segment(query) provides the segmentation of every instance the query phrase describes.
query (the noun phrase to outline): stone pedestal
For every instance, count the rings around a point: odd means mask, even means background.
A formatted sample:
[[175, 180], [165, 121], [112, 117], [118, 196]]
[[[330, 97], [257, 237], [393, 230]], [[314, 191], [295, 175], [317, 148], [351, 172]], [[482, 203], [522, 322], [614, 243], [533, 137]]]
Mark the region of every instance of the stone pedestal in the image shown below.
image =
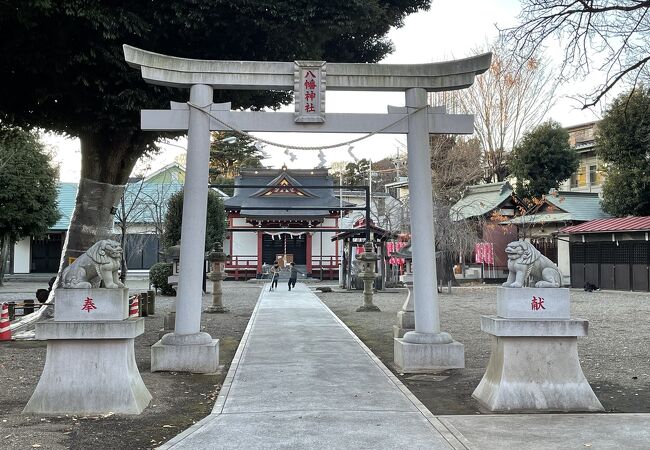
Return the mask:
[[123, 320], [127, 319], [129, 315], [128, 288], [109, 289], [103, 288], [97, 288], [69, 289], [57, 288], [55, 294], [54, 321], [86, 321]]
[[502, 318], [519, 319], [570, 319], [570, 296], [569, 289], [565, 288], [533, 288], [529, 287], [519, 288], [509, 288], [499, 287], [497, 291], [497, 316]]
[[219, 340], [211, 338], [209, 334], [201, 332], [189, 335], [180, 335], [173, 333], [169, 333], [164, 336], [151, 347], [151, 371], [175, 371], [197, 373], [212, 373], [217, 371], [219, 363]]
[[[123, 305], [128, 313], [127, 289], [60, 289], [55, 292], [57, 313], [55, 319], [36, 323], [36, 339], [47, 340], [46, 362], [39, 382], [23, 413], [46, 414], [105, 414], [110, 412], [124, 414], [140, 414], [152, 398], [143, 382], [137, 367], [134, 352], [134, 338], [144, 332], [144, 319], [112, 320], [102, 319], [107, 315], [122, 315]], [[81, 320], [63, 320], [68, 316], [78, 318], [77, 309], [82, 311]]]
[[175, 303], [172, 303], [172, 311], [168, 313], [163, 316], [163, 328], [159, 330], [158, 336], [160, 340], [165, 335], [174, 331], [175, 325], [176, 312], [174, 307]]
[[394, 334], [394, 338], [402, 338], [406, 332], [415, 331], [415, 317], [412, 292], [412, 283], [408, 283], [408, 296], [401, 309], [397, 314], [397, 325], [393, 325]]
[[449, 369], [460, 368], [464, 368], [464, 345], [456, 341], [452, 341], [448, 343], [413, 343], [405, 341], [403, 338], [394, 338], [394, 361], [396, 369], [402, 373], [419, 373], [440, 371]]
[[481, 330], [489, 334], [491, 339], [491, 357], [485, 374], [472, 396], [491, 411], [516, 412], [559, 411], [602, 411], [603, 407], [593, 392], [582, 371], [577, 353], [577, 338], [587, 336], [588, 324], [587, 320], [569, 319], [569, 289], [553, 288], [498, 288], [497, 309], [501, 314], [511, 317], [481, 316]]

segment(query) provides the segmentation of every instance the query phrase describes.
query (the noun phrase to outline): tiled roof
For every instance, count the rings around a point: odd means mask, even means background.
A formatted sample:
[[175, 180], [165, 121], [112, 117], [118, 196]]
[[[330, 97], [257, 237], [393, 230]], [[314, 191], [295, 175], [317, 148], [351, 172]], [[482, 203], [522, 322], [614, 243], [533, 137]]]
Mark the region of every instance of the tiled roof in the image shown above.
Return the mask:
[[512, 195], [513, 189], [507, 181], [502, 182], [477, 185], [467, 187], [463, 197], [451, 208], [450, 215], [452, 220], [456, 221], [478, 216], [484, 215], [497, 208]]
[[[317, 207], [339, 207], [341, 202], [334, 194], [333, 189], [310, 189], [311, 186], [332, 186], [333, 182], [327, 171], [322, 169], [306, 170], [259, 169], [255, 170], [242, 170], [235, 180], [235, 191], [232, 197], [223, 201], [227, 209], [240, 211], [241, 216], [254, 218], [280, 218], [284, 217], [299, 218], [320, 218], [329, 215], [327, 210], [309, 210], [287, 211], [286, 206]], [[281, 178], [289, 182], [287, 188], [296, 190], [304, 195], [264, 195], [264, 193], [269, 192], [270, 188], [248, 187], [249, 186], [275, 186]], [[265, 210], [255, 209], [255, 207], [273, 207], [277, 209]], [[352, 206], [344, 201], [342, 206]]]
[[[171, 196], [183, 188], [182, 179], [183, 179], [182, 168], [176, 164], [172, 164], [163, 169], [170, 172], [180, 170], [181, 177], [161, 177], [163, 170], [157, 172], [141, 181], [128, 183], [125, 193], [126, 210], [132, 210], [127, 215], [127, 221], [131, 223], [152, 223], [164, 217], [168, 201]], [[58, 183], [58, 208], [61, 216], [57, 223], [49, 229], [53, 231], [59, 231], [68, 230], [71, 218], [75, 207], [78, 184], [74, 183]], [[226, 195], [217, 190], [220, 195]]]
[[553, 213], [545, 213], [533, 214], [515, 217], [515, 218], [502, 222], [503, 224], [526, 225], [541, 223], [573, 222], [573, 218], [571, 214], [563, 212], [555, 212]]
[[559, 231], [568, 234], [585, 233], [612, 232], [623, 231], [627, 232], [636, 231], [650, 231], [650, 216], [643, 216], [639, 217], [612, 218], [604, 219], [594, 220], [577, 225], [566, 227]]
[[77, 189], [78, 185], [75, 183], [59, 183], [57, 190], [58, 190], [57, 201], [60, 217], [56, 224], [55, 223], [49, 230], [63, 231], [68, 229], [72, 215], [75, 206]]
[[603, 211], [600, 204], [600, 199], [597, 193], [593, 193], [573, 192], [560, 192], [556, 195], [546, 195], [547, 202], [572, 215], [572, 219], [578, 221], [586, 221], [611, 217]]
[[550, 194], [545, 197], [548, 204], [552, 206], [552, 209], [546, 209], [539, 213], [514, 218], [504, 223], [517, 224], [549, 223], [568, 222], [581, 222], [611, 217], [601, 209], [600, 200], [597, 193], [575, 192], [559, 192], [556, 194]]

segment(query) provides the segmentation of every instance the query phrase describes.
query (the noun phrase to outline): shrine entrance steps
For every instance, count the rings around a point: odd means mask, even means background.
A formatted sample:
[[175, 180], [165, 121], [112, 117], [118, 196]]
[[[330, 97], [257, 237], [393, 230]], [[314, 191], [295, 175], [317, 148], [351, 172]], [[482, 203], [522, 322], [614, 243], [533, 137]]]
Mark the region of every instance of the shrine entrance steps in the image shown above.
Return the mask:
[[267, 283], [264, 287], [211, 414], [159, 448], [164, 449], [397, 449], [518, 449], [613, 448], [646, 448], [650, 438], [650, 414], [511, 414], [460, 416], [433, 416], [338, 318], [304, 285], [304, 284], [300, 283], [290, 293], [284, 284], [271, 293]]

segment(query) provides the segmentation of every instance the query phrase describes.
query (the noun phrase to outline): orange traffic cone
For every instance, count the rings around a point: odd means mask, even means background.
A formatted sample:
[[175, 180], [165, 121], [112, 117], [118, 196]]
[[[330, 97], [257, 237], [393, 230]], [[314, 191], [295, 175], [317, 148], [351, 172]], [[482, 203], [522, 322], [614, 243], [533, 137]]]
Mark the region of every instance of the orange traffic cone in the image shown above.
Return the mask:
[[12, 333], [10, 329], [9, 311], [7, 303], [3, 303], [0, 315], [0, 341], [7, 341], [12, 340]]
[[130, 306], [129, 314], [129, 318], [135, 318], [139, 317], [139, 297], [140, 296], [136, 295], [132, 297], [132, 300]]

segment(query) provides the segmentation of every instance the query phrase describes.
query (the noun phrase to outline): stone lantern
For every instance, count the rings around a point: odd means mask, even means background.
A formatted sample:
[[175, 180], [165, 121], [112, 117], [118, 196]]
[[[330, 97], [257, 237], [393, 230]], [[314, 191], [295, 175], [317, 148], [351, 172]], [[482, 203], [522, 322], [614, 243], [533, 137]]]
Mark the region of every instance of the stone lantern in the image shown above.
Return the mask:
[[209, 277], [213, 284], [212, 292], [213, 300], [212, 305], [205, 310], [206, 313], [224, 313], [229, 312], [229, 309], [223, 306], [222, 299], [222, 287], [221, 283], [225, 276], [225, 266], [226, 256], [222, 248], [221, 244], [217, 244], [215, 250], [208, 253], [207, 258], [210, 261], [211, 269]]
[[364, 245], [364, 252], [360, 254], [356, 255], [356, 259], [361, 263], [361, 271], [359, 276], [363, 279], [364, 287], [364, 304], [357, 309], [356, 312], [373, 311], [381, 311], [377, 306], [373, 304], [373, 285], [376, 275], [374, 270], [376, 262], [379, 258], [377, 254], [373, 250], [373, 243], [367, 240]]

